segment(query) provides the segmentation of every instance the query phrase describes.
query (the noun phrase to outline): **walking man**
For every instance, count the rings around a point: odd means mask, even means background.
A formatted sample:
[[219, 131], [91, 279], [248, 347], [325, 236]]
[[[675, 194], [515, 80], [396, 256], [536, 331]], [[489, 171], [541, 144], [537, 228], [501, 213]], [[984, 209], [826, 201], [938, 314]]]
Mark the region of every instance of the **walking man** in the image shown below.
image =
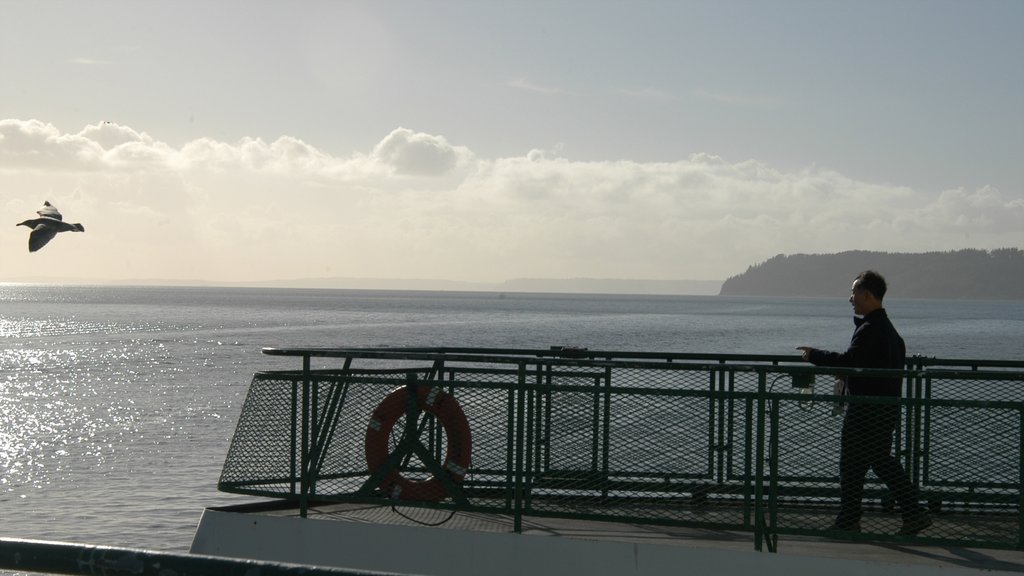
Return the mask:
[[[903, 518], [900, 535], [914, 535], [930, 526], [933, 522], [919, 502], [919, 497], [906, 472], [892, 453], [894, 432], [900, 418], [900, 404], [859, 403], [853, 400], [846, 409], [841, 436], [840, 479], [841, 508], [831, 529], [859, 532], [862, 513], [862, 499], [867, 472], [872, 469], [895, 496]], [[855, 329], [848, 349], [844, 352], [826, 351], [807, 346], [798, 346], [804, 360], [820, 366], [875, 369], [903, 369], [905, 365], [905, 343], [889, 319], [882, 303], [887, 287], [884, 278], [875, 271], [864, 271], [853, 282], [850, 299], [855, 315]], [[847, 381], [850, 396], [900, 397], [902, 378], [850, 375]]]

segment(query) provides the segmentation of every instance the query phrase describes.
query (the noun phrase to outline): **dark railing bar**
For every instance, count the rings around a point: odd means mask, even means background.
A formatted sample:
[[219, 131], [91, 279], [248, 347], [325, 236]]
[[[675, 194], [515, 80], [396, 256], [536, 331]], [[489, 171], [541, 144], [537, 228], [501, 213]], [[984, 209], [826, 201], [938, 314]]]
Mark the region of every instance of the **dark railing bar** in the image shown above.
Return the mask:
[[165, 576], [169, 574], [187, 574], [191, 576], [301, 576], [382, 576], [393, 573], [284, 563], [202, 555], [177, 553], [120, 547], [99, 546], [53, 541], [7, 538], [0, 538], [0, 569], [56, 574], [86, 575], [101, 574], [108, 576], [128, 575], [135, 576]]
[[[616, 359], [657, 359], [669, 362], [680, 360], [704, 360], [724, 363], [730, 361], [768, 363], [790, 362], [798, 364], [803, 363], [799, 355], [716, 353], [656, 352], [594, 350], [571, 348], [537, 349], [519, 349], [460, 347], [403, 347], [399, 348], [377, 347], [319, 347], [297, 348], [266, 347], [261, 350], [267, 355], [282, 356], [323, 357], [327, 358], [355, 356], [396, 358], [407, 355], [452, 356], [468, 356], [481, 358], [500, 357], [534, 357], [544, 359], [609, 360]], [[974, 370], [984, 367], [1024, 368], [1024, 360], [940, 358], [915, 354], [907, 359], [908, 368], [934, 366], [961, 366]]]

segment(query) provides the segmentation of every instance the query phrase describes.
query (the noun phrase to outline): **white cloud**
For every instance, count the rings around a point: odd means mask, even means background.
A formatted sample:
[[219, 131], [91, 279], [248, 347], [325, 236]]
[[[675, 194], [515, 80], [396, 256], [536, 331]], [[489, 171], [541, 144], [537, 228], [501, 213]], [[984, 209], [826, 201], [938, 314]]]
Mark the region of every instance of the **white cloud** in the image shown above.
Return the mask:
[[119, 125], [109, 121], [104, 121], [97, 124], [86, 127], [75, 136], [82, 139], [94, 142], [106, 150], [110, 150], [120, 145], [130, 143], [138, 143], [152, 145], [154, 141], [147, 134], [138, 132], [129, 127]]
[[451, 146], [444, 137], [415, 132], [405, 128], [399, 128], [393, 131], [376, 146], [373, 152], [373, 157], [393, 169], [395, 173], [407, 175], [443, 175], [453, 170], [460, 164], [470, 159], [471, 155], [467, 148]]
[[486, 281], [523, 277], [605, 277], [722, 279], [778, 253], [836, 252], [844, 250], [927, 251], [972, 248], [1024, 247], [1024, 198], [993, 189], [928, 191], [856, 181], [834, 171], [813, 167], [789, 173], [755, 160], [735, 162], [705, 153], [672, 162], [581, 162], [534, 150], [521, 157], [485, 159], [441, 137], [398, 127], [369, 151], [336, 156], [288, 135], [270, 142], [251, 137], [232, 143], [201, 138], [176, 148], [126, 126], [98, 124], [72, 134], [38, 121], [3, 120], [0, 127], [0, 208], [12, 223], [30, 215], [47, 199], [58, 205], [69, 220], [85, 223], [88, 233], [59, 239], [31, 257], [24, 248], [26, 230], [0, 226], [1, 279], [37, 274], [42, 270], [64, 276], [126, 278], [200, 278], [234, 280], [338, 275], [364, 277], [426, 277]]
[[99, 168], [97, 162], [102, 155], [103, 147], [94, 140], [79, 135], [63, 134], [53, 125], [34, 120], [23, 121], [15, 120], [0, 120], [0, 159], [4, 159], [0, 166], [0, 171], [17, 169], [26, 170], [85, 170]]

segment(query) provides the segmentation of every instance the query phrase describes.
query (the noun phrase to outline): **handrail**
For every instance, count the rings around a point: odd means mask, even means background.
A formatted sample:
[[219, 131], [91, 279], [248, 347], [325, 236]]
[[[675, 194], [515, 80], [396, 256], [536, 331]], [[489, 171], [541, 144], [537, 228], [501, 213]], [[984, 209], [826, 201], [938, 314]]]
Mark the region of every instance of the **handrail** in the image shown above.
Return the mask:
[[772, 363], [783, 362], [800, 362], [800, 356], [753, 354], [720, 354], [592, 350], [585, 348], [554, 346], [548, 348], [518, 349], [475, 347], [357, 347], [350, 348], [340, 347], [266, 347], [261, 350], [265, 355], [282, 356], [294, 356], [314, 358], [363, 357], [417, 358], [445, 356], [461, 358], [474, 357], [497, 361], [513, 361], [517, 358], [530, 358], [619, 359], [659, 359], [667, 361], [684, 360], [738, 361]]
[[[273, 356], [289, 356], [306, 358], [355, 358], [430, 359], [445, 357], [462, 360], [477, 358], [482, 361], [501, 363], [516, 363], [522, 358], [541, 358], [587, 360], [615, 359], [620, 361], [633, 360], [661, 360], [666, 362], [683, 361], [705, 361], [734, 364], [806, 364], [799, 355], [724, 353], [698, 353], [592, 350], [585, 348], [553, 346], [548, 348], [517, 349], [478, 347], [263, 347], [262, 354]], [[906, 370], [921, 370], [962, 367], [974, 372], [982, 368], [1012, 368], [1024, 370], [1024, 360], [945, 358], [916, 355], [907, 358]]]

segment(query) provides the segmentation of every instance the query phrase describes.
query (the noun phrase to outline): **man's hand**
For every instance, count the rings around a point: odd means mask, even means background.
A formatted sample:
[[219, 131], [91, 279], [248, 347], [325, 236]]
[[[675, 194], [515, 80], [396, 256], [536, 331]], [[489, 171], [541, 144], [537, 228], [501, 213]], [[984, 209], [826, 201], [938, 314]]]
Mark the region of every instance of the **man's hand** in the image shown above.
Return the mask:
[[816, 348], [805, 346], [800, 346], [795, 349], [802, 351], [802, 357], [803, 361], [809, 361], [810, 353]]

